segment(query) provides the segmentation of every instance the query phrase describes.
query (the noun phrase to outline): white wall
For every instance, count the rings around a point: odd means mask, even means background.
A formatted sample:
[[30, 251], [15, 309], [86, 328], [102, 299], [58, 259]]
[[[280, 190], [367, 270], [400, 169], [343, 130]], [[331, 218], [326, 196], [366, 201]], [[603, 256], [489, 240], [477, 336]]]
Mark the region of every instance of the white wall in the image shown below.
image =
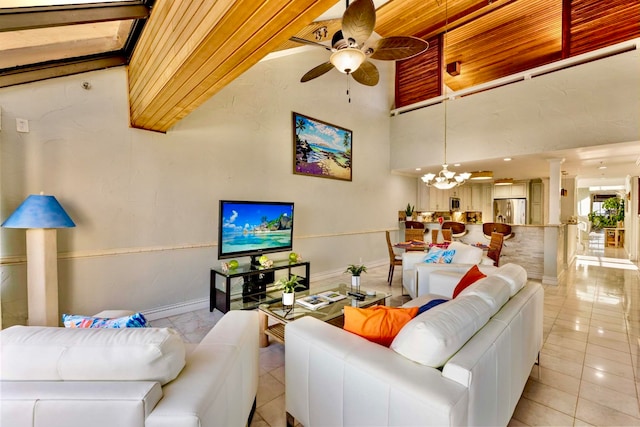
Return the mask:
[[[522, 155], [614, 143], [637, 141], [639, 133], [640, 95], [637, 89], [640, 85], [640, 50], [629, 52], [569, 68], [450, 101], [447, 107], [447, 158], [463, 163], [478, 160]], [[391, 131], [393, 146], [391, 168], [402, 170], [428, 166], [438, 166], [443, 160], [443, 105], [437, 104], [392, 117]]]
[[[351, 104], [345, 94], [347, 79], [335, 71], [303, 85], [298, 80], [311, 67], [326, 61], [326, 52], [318, 50], [259, 63], [165, 134], [129, 128], [125, 68], [117, 68], [0, 89], [0, 107], [2, 111], [0, 220], [4, 220], [29, 194], [41, 192], [55, 195], [77, 224], [77, 228], [58, 230], [60, 312], [91, 313], [112, 307], [145, 310], [208, 299], [209, 267], [219, 265], [216, 247], [219, 198], [293, 201], [297, 204], [294, 249], [310, 261], [312, 275], [339, 273], [351, 262], [386, 262], [387, 254], [383, 230], [397, 228], [397, 211], [416, 199], [416, 179], [390, 174], [389, 112], [392, 102], [393, 66], [378, 63], [382, 82], [372, 89], [351, 82]], [[353, 130], [353, 182], [347, 182], [292, 174], [292, 110]], [[26, 321], [25, 230], [2, 229], [0, 249], [3, 327]], [[15, 118], [29, 119], [30, 134], [18, 134], [15, 129]], [[81, 88], [83, 80], [91, 83], [91, 90]]]

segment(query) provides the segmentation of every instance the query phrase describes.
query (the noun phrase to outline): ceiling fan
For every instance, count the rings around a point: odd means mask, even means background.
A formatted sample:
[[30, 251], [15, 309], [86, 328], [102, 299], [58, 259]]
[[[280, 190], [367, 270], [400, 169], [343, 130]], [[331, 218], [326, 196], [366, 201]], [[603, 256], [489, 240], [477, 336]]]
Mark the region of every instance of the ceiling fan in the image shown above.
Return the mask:
[[384, 60], [400, 60], [414, 56], [426, 50], [429, 46], [428, 42], [416, 37], [404, 36], [394, 36], [376, 39], [372, 37], [376, 19], [375, 7], [372, 0], [356, 0], [350, 6], [348, 0], [346, 0], [347, 7], [342, 18], [342, 28], [333, 35], [330, 47], [320, 43], [297, 37], [289, 38], [295, 42], [321, 47], [332, 52], [328, 62], [319, 65], [310, 70], [301, 78], [301, 82], [307, 82], [320, 76], [335, 68], [339, 71], [351, 76], [359, 83], [369, 86], [375, 86], [379, 80], [379, 73], [376, 66], [367, 59]]

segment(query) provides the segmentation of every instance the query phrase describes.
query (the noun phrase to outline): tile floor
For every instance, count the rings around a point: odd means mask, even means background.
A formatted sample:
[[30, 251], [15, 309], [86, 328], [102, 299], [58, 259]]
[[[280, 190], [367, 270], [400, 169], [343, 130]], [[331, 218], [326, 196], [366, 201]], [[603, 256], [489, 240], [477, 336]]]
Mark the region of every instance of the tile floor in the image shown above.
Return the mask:
[[[564, 426], [581, 425], [616, 426], [629, 425], [640, 426], [640, 279], [638, 265], [628, 262], [623, 249], [604, 249], [601, 235], [592, 235], [581, 254], [558, 286], [545, 286], [544, 341], [539, 366], [534, 366], [522, 396], [515, 410], [510, 426]], [[256, 412], [250, 427], [285, 427], [284, 374], [284, 346], [276, 343], [260, 350], [260, 376]], [[216, 311], [201, 310], [152, 322], [154, 326], [170, 326], [179, 331], [187, 342], [198, 343], [223, 314]], [[389, 291], [386, 280], [387, 266], [370, 269], [363, 279], [363, 287]], [[400, 305], [408, 298], [401, 295], [401, 270], [396, 268], [389, 305]], [[336, 279], [312, 282], [311, 287], [334, 283]]]

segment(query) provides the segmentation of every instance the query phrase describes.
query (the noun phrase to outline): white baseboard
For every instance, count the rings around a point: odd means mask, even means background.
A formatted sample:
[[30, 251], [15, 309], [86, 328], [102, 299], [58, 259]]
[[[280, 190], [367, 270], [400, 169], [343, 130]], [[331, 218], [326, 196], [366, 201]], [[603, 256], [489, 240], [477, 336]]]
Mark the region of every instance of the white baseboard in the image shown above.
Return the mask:
[[201, 299], [178, 303], [142, 311], [142, 312], [146, 319], [150, 321], [168, 317], [202, 309], [209, 309], [209, 298]]

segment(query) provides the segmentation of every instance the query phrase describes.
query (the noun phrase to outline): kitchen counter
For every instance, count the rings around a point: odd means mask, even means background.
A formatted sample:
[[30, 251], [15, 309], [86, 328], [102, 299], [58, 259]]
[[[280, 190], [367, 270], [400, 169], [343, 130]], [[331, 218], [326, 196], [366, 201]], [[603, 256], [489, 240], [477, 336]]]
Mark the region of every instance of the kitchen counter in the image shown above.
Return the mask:
[[[527, 272], [529, 278], [541, 280], [543, 284], [555, 285], [575, 256], [577, 241], [577, 224], [559, 224], [537, 225], [528, 224], [516, 225], [511, 224], [513, 236], [504, 241], [501, 257], [500, 264], [515, 263], [523, 266]], [[483, 233], [483, 223], [466, 223], [467, 234], [455, 240], [470, 244], [480, 243], [487, 244], [489, 240]], [[431, 242], [431, 230], [441, 230], [440, 222], [425, 222], [425, 240]], [[438, 242], [443, 241], [442, 236], [439, 232]]]

